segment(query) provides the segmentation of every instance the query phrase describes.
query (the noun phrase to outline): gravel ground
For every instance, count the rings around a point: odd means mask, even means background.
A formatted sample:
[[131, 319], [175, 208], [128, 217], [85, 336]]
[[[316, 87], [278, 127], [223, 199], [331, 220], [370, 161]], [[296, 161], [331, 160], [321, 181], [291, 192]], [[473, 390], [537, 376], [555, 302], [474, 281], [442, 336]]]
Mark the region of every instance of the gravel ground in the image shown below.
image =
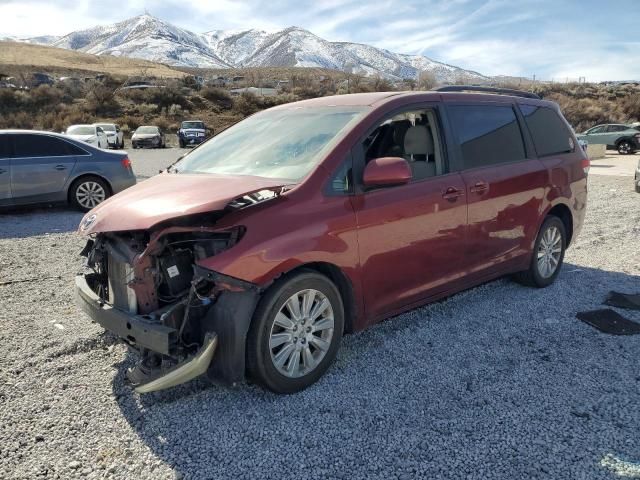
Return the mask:
[[[545, 290], [526, 289], [504, 278], [382, 323], [362, 333], [346, 337], [334, 368], [315, 386], [295, 396], [275, 396], [249, 384], [230, 389], [213, 387], [200, 380], [166, 392], [137, 396], [124, 382], [124, 372], [133, 362], [126, 349], [79, 313], [72, 300], [72, 279], [80, 264], [77, 254], [84, 242], [73, 233], [81, 215], [64, 209], [30, 210], [0, 215], [0, 281], [42, 279], [0, 286], [0, 478], [9, 478], [351, 478], [589, 478], [640, 477], [640, 369], [640, 337], [605, 336], [574, 318], [577, 311], [598, 308], [608, 290], [640, 292], [640, 196], [634, 193], [628, 178], [592, 176], [589, 210], [584, 230], [569, 253], [557, 283]], [[141, 177], [165, 158], [134, 159], [134, 167]], [[619, 311], [640, 322], [639, 312]]]

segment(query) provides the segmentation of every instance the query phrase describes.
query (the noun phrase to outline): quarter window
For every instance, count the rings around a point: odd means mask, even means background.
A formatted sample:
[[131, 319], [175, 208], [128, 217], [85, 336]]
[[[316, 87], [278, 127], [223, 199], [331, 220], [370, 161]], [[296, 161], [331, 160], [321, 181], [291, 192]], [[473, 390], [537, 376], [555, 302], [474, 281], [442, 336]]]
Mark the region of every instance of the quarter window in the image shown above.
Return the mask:
[[77, 155], [82, 155], [86, 154], [84, 151], [68, 142], [48, 135], [20, 134], [14, 136], [15, 157], [51, 157]]
[[465, 168], [473, 168], [524, 160], [526, 155], [522, 136], [515, 112], [511, 106], [479, 105], [455, 105], [450, 107], [450, 117], [462, 154]]
[[574, 152], [574, 144], [573, 137], [567, 126], [555, 110], [545, 107], [541, 107], [529, 105], [521, 105], [521, 110], [525, 118], [526, 123], [532, 136], [533, 142], [537, 153], [540, 157], [558, 154]]

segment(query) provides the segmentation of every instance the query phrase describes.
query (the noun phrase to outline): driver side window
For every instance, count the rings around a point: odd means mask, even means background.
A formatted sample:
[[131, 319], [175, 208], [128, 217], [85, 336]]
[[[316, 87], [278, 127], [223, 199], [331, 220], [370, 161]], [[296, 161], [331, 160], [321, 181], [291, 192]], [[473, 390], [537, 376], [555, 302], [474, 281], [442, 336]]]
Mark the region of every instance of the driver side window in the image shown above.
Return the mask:
[[405, 111], [395, 115], [382, 122], [363, 142], [363, 149], [365, 153], [365, 162], [382, 157], [402, 157], [409, 163], [412, 173], [412, 181], [418, 181], [445, 173], [444, 164], [437, 127], [437, 121], [435, 111], [428, 109], [422, 109]]

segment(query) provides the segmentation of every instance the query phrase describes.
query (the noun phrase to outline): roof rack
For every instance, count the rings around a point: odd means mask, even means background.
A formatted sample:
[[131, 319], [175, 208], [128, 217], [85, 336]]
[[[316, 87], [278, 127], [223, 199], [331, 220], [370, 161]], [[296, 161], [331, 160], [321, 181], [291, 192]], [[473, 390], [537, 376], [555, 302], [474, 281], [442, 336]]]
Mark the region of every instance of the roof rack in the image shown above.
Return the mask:
[[433, 89], [434, 91], [445, 92], [462, 92], [466, 91], [471, 92], [482, 92], [508, 95], [541, 100], [540, 96], [534, 93], [519, 90], [504, 88], [481, 86], [459, 85], [452, 85], [448, 86], [444, 86]]

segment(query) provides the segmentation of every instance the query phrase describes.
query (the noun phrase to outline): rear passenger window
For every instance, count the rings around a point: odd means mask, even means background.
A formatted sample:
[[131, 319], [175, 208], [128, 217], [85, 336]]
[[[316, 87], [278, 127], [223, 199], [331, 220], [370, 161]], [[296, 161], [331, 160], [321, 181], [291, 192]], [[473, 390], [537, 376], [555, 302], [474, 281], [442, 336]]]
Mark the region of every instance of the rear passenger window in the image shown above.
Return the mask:
[[511, 106], [477, 105], [454, 105], [449, 108], [451, 121], [461, 149], [465, 168], [473, 168], [524, 160], [526, 155], [522, 136], [515, 112]]
[[542, 157], [556, 154], [569, 153], [574, 151], [574, 143], [572, 135], [564, 121], [560, 117], [558, 113], [551, 108], [528, 105], [520, 105], [521, 110], [525, 118], [526, 124], [532, 136], [533, 142], [538, 156]]
[[14, 137], [15, 157], [50, 157], [76, 155], [82, 155], [86, 153], [81, 149], [61, 139], [45, 135], [19, 134]]

